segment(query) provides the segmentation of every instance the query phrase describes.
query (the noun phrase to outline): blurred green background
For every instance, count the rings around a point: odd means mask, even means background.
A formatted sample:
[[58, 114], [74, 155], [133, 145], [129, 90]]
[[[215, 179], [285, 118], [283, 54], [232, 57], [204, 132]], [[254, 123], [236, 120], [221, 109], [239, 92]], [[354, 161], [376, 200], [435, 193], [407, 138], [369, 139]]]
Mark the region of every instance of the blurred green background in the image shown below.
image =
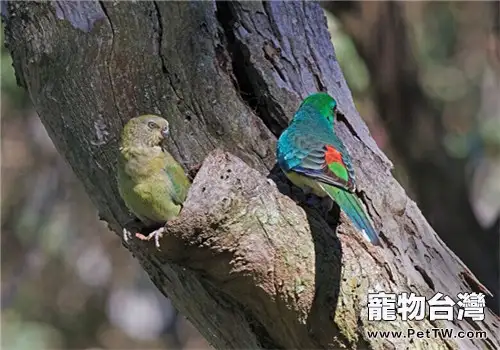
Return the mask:
[[[500, 37], [498, 2], [340, 2], [321, 4], [325, 8], [337, 56], [353, 94], [358, 109], [368, 125], [375, 140], [395, 164], [394, 173], [448, 246], [452, 248], [484, 283], [498, 287], [498, 247], [500, 204]], [[185, 319], [158, 292], [115, 234], [109, 232], [69, 167], [55, 149], [24, 91], [17, 87], [9, 54], [2, 45], [1, 60], [1, 196], [2, 348], [11, 350], [32, 349], [203, 349], [209, 346]]]

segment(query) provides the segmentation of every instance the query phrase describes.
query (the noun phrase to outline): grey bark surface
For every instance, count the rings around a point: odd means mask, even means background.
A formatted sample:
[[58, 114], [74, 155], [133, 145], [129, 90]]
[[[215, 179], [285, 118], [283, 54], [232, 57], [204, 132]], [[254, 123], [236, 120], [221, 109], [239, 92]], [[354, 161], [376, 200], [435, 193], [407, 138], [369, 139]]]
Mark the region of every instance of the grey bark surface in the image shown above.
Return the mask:
[[[169, 119], [173, 136], [168, 150], [187, 167], [203, 162], [180, 216], [168, 225], [167, 234], [161, 239], [162, 250], [155, 250], [154, 243], [130, 242], [128, 246], [155, 284], [216, 348], [444, 348], [467, 349], [499, 348], [499, 320], [487, 309], [485, 322], [447, 321], [367, 322], [366, 296], [369, 288], [391, 292], [413, 292], [430, 297], [438, 291], [455, 297], [459, 292], [483, 290], [480, 284], [460, 260], [440, 240], [417, 207], [391, 175], [391, 164], [377, 147], [356, 110], [336, 59], [321, 8], [316, 3], [206, 2], [57, 2], [49, 3], [10, 2], [2, 9], [6, 24], [6, 44], [11, 53], [19, 83], [26, 88], [57, 149], [67, 159], [110, 228], [118, 233], [131, 218], [119, 197], [114, 179], [119, 131], [127, 120], [142, 113], [158, 113]], [[343, 116], [335, 128], [352, 154], [360, 191], [377, 228], [382, 232], [383, 248], [369, 246], [342, 216], [336, 231], [313, 209], [298, 206], [292, 198], [295, 191], [274, 171], [276, 138], [292, 116], [301, 99], [317, 90], [328, 90], [338, 101]], [[436, 327], [486, 331], [489, 339], [368, 339], [367, 330], [423, 330]]]

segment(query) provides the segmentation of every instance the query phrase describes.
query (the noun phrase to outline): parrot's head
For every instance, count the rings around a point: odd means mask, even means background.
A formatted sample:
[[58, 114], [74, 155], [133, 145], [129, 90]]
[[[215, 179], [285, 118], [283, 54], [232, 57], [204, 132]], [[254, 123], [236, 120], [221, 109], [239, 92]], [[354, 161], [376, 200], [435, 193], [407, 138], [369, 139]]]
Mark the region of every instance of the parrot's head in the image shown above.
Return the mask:
[[144, 115], [130, 119], [125, 126], [121, 135], [121, 146], [132, 145], [140, 145], [152, 147], [156, 146], [160, 146], [169, 134], [169, 124], [167, 120], [156, 115]]
[[319, 111], [322, 117], [328, 120], [329, 123], [334, 124], [334, 121], [336, 112], [337, 104], [336, 100], [327, 93], [323, 92], [318, 92], [320, 93], [315, 93], [308, 96], [301, 104], [301, 108], [306, 106], [311, 107]]

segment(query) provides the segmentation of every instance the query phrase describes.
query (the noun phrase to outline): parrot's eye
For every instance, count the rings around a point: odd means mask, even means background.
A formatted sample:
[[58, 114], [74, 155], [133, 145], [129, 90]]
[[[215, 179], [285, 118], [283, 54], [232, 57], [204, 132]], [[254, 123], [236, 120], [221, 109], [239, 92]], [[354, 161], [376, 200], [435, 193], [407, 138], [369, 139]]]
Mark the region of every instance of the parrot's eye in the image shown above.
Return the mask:
[[149, 122], [148, 123], [148, 127], [151, 129], [159, 128], [159, 126], [155, 123], [151, 121]]

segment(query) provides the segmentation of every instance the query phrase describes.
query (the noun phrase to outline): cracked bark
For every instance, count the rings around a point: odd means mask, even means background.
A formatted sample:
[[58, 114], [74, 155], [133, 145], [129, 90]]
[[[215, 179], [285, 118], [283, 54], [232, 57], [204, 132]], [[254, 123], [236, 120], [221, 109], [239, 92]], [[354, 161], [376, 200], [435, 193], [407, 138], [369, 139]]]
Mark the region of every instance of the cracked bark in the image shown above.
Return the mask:
[[[367, 330], [399, 330], [443, 327], [466, 330], [479, 329], [487, 332], [488, 340], [428, 339], [418, 340], [433, 348], [499, 348], [499, 321], [488, 309], [485, 322], [367, 322], [366, 295], [369, 288], [391, 291], [406, 291], [430, 297], [437, 291], [453, 295], [463, 291], [479, 291], [482, 287], [455, 255], [444, 245], [390, 173], [391, 165], [375, 144], [353, 105], [352, 98], [335, 58], [321, 8], [315, 3], [206, 2], [64, 3], [8, 3], [6, 18], [6, 38], [19, 82], [28, 90], [38, 113], [60, 153], [68, 160], [104, 219], [116, 233], [131, 219], [118, 195], [114, 175], [119, 130], [128, 119], [141, 113], [158, 113], [170, 119], [173, 137], [168, 146], [173, 155], [187, 166], [205, 161], [196, 177], [181, 216], [170, 224], [159, 252], [152, 245], [133, 241], [129, 248], [158, 287], [216, 348], [385, 348], [414, 347], [409, 339], [368, 339]], [[382, 235], [384, 249], [368, 246], [342, 216], [337, 231], [312, 209], [299, 207], [288, 196], [295, 197], [295, 191], [273, 167], [276, 137], [286, 125], [301, 99], [317, 89], [318, 80], [338, 100], [343, 117], [336, 127], [354, 159], [359, 188]], [[264, 177], [269, 174], [277, 188]]]

